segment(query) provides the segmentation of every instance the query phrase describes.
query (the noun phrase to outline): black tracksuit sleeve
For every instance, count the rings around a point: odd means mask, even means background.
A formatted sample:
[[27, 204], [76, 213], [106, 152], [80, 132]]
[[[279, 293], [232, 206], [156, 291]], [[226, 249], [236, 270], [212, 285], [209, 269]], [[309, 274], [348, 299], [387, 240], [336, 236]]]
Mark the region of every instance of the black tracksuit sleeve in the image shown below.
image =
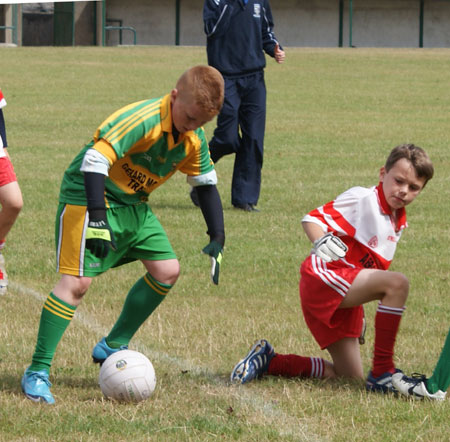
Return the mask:
[[211, 241], [216, 241], [224, 247], [225, 239], [224, 222], [222, 205], [219, 193], [215, 185], [207, 185], [203, 186], [198, 186], [195, 188], [197, 192], [200, 207], [209, 231], [207, 231]]
[[214, 0], [205, 0], [203, 10], [204, 31], [208, 38], [213, 35], [218, 36], [222, 35], [226, 33], [230, 25], [231, 17], [236, 3], [237, 5], [237, 0], [226, 0], [218, 3]]

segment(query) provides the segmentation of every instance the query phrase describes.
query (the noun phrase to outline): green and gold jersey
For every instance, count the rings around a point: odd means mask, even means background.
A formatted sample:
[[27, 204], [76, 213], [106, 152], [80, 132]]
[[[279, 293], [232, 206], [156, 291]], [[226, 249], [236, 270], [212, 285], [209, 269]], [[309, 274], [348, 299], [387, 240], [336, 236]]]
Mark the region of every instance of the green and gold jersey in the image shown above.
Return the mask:
[[60, 192], [60, 202], [78, 205], [86, 205], [83, 173], [80, 169], [86, 150], [94, 148], [109, 160], [110, 165], [109, 174], [105, 181], [105, 199], [107, 207], [117, 207], [136, 204], [147, 201], [149, 194], [167, 180], [178, 170], [192, 177], [208, 174], [215, 170], [210, 157], [208, 145], [203, 128], [181, 134], [175, 143], [172, 133], [172, 120], [169, 94], [161, 98], [141, 101], [129, 105], [115, 112], [98, 127], [91, 142], [87, 144], [75, 158], [64, 174]]

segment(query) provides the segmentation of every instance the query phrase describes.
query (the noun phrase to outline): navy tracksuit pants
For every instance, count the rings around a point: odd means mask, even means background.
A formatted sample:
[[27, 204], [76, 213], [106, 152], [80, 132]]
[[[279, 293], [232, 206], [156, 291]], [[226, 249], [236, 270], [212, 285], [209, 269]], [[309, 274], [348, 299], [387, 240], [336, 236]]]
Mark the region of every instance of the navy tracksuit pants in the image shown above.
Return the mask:
[[263, 163], [263, 145], [265, 128], [266, 108], [266, 90], [263, 70], [240, 77], [225, 77], [225, 93], [224, 104], [217, 120], [217, 126], [210, 144], [211, 159], [216, 163], [222, 156], [236, 153], [232, 181], [231, 201], [234, 206], [241, 206], [248, 204], [256, 205], [259, 199], [261, 183], [261, 171]]

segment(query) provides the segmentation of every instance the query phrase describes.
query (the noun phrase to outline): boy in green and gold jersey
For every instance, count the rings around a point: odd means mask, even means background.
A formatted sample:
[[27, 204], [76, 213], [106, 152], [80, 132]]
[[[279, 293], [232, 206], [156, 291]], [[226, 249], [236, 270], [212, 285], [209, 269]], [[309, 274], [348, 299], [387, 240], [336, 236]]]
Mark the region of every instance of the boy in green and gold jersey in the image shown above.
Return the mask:
[[136, 282], [127, 295], [121, 314], [109, 334], [94, 347], [92, 354], [94, 361], [101, 364], [110, 354], [127, 347], [131, 338], [173, 287], [179, 275], [179, 263], [163, 228], [147, 204], [149, 194], [167, 180], [178, 170], [186, 174], [189, 184], [198, 189], [199, 201], [211, 241], [203, 250], [212, 260], [211, 274], [213, 282], [217, 285], [225, 238], [222, 204], [216, 187], [217, 179], [202, 126], [218, 114], [223, 103], [224, 85], [222, 76], [216, 69], [206, 66], [197, 66], [186, 70], [170, 93], [160, 98], [133, 103], [115, 112], [100, 125], [93, 138], [74, 159], [64, 175], [61, 187], [56, 222], [57, 270], [63, 275], [43, 305], [35, 351], [32, 360], [22, 379], [22, 389], [28, 398], [36, 402], [55, 403], [50, 391], [49, 372], [57, 346], [94, 277], [110, 269], [135, 260], [141, 260], [147, 273]]

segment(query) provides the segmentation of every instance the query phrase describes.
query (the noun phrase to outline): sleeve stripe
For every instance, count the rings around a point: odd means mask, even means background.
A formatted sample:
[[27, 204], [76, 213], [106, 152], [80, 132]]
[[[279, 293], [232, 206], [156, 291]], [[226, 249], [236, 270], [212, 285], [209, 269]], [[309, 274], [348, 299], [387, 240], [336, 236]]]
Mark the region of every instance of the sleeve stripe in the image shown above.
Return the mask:
[[323, 206], [323, 212], [326, 219], [327, 215], [349, 236], [354, 237], [357, 230], [350, 224], [346, 220], [339, 211], [335, 210], [333, 204], [335, 202], [329, 202]]
[[[225, 5], [224, 9], [222, 11], [218, 20], [211, 31], [207, 35], [207, 37], [209, 37], [214, 34], [217, 28], [217, 27], [222, 19], [228, 7], [228, 5]], [[217, 5], [219, 5], [218, 2]]]
[[119, 141], [132, 129], [137, 126], [137, 124], [141, 119], [144, 120], [154, 115], [159, 112], [160, 105], [160, 101], [157, 101], [146, 106], [141, 109], [137, 112], [133, 113], [122, 121], [112, 127], [102, 138], [106, 139], [112, 144]]

